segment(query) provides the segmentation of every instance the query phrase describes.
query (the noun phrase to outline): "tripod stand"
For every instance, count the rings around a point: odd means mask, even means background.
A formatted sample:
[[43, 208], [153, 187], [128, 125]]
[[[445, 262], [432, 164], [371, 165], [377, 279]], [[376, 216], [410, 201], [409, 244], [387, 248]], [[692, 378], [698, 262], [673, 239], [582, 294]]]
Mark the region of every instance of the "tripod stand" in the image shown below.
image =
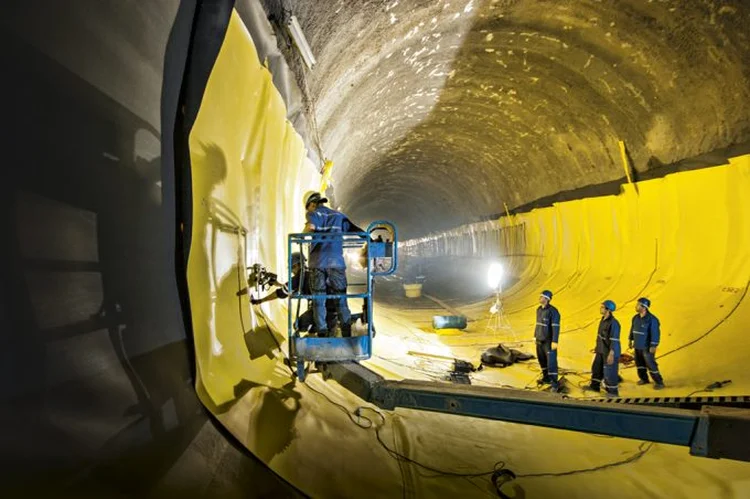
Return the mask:
[[511, 333], [512, 342], [517, 342], [518, 339], [509, 321], [505, 315], [502, 302], [500, 298], [501, 290], [498, 286], [495, 291], [495, 301], [489, 310], [490, 314], [485, 329], [494, 333], [497, 333], [500, 329]]

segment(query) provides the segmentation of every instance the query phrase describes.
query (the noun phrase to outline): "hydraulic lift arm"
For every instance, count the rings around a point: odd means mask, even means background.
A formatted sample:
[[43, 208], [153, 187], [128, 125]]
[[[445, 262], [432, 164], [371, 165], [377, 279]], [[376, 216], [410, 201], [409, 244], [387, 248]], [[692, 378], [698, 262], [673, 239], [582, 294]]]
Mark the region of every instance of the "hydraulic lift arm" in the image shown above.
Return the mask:
[[452, 414], [625, 438], [635, 439], [689, 447], [692, 455], [706, 457], [750, 461], [750, 446], [746, 444], [750, 435], [750, 409], [704, 406], [699, 410], [574, 400], [561, 398], [556, 395], [512, 389], [450, 384], [413, 380], [389, 381], [357, 363], [347, 363], [333, 363], [322, 366], [324, 374], [364, 400], [386, 411], [401, 408]]

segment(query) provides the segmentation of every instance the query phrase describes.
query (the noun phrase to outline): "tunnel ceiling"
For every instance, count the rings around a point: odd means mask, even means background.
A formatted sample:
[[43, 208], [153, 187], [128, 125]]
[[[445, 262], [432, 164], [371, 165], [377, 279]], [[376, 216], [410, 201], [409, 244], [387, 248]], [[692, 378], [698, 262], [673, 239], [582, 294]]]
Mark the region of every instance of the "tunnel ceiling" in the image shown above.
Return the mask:
[[[408, 236], [452, 226], [502, 211], [504, 202], [511, 208], [562, 191], [607, 182], [624, 176], [617, 140], [624, 140], [638, 172], [750, 139], [750, 2], [638, 0], [586, 1], [495, 0], [387, 1], [264, 1], [268, 11], [279, 18], [283, 9], [296, 14], [319, 62], [312, 71], [304, 70], [324, 153], [335, 161], [333, 180], [336, 203], [357, 220], [385, 217], [399, 222]], [[291, 57], [297, 73], [303, 71], [299, 57]]]

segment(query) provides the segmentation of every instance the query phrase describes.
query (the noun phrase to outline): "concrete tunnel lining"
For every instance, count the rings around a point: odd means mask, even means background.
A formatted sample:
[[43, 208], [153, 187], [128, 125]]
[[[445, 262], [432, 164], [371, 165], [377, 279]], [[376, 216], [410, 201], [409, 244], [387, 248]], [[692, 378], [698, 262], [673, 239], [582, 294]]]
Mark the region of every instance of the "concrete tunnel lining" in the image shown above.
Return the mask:
[[[352, 490], [380, 496], [402, 494], [426, 496], [494, 493], [483, 478], [428, 477], [426, 470], [389, 457], [371, 431], [353, 426], [350, 413], [361, 403], [332, 384], [311, 378], [308, 386], [262, 385], [285, 370], [265, 355], [253, 359], [249, 383], [233, 385], [245, 395], [220, 416], [218, 428], [205, 419], [190, 388], [191, 357], [175, 294], [169, 207], [158, 202], [169, 177], [153, 158], [132, 154], [137, 131], [158, 125], [158, 78], [160, 59], [177, 3], [142, 8], [131, 17], [119, 3], [93, 2], [70, 9], [40, 1], [19, 3], [3, 22], [3, 37], [14, 49], [1, 57], [19, 78], [2, 80], [6, 95], [16, 96], [5, 111], [15, 124], [5, 150], [23, 168], [3, 170], [3, 226], [19, 243], [3, 247], [3, 308], [6, 376], [11, 404], [2, 410], [4, 470], [10, 492], [48, 491], [70, 496], [184, 496], [295, 494], [231, 444], [237, 440], [284, 478], [314, 496], [338, 496]], [[596, 102], [623, 115], [608, 135], [580, 119], [572, 132], [600, 144], [591, 154], [582, 138], [570, 142], [581, 158], [567, 159], [565, 148], [515, 152], [492, 155], [496, 133], [458, 134], [477, 120], [449, 114], [464, 101], [454, 95], [443, 115], [461, 139], [453, 150], [444, 146], [435, 123], [407, 117], [396, 99], [389, 106], [399, 119], [395, 142], [370, 140], [375, 120], [351, 120], [374, 108], [367, 82], [382, 64], [378, 57], [352, 76], [356, 86], [337, 90], [331, 81], [344, 81], [346, 61], [377, 47], [340, 34], [347, 23], [324, 23], [326, 15], [372, 30], [397, 26], [406, 37], [405, 23], [433, 14], [427, 1], [412, 11], [394, 3], [294, 3], [293, 7], [320, 58], [332, 79], [310, 73], [326, 151], [337, 151], [334, 184], [337, 201], [356, 218], [367, 219], [382, 214], [401, 223], [406, 235], [421, 236], [423, 220], [433, 232], [502, 211], [503, 200], [512, 208], [586, 184], [574, 181], [588, 161], [612, 162], [585, 182], [594, 184], [622, 177], [611, 141], [623, 137], [641, 173], [648, 166], [647, 131], [625, 96], [596, 99], [602, 91], [580, 90], [576, 102]], [[490, 470], [499, 458], [521, 475], [515, 493], [572, 497], [592, 491], [623, 497], [646, 492], [658, 496], [723, 495], [742, 498], [747, 492], [747, 466], [739, 463], [690, 459], [684, 449], [511, 425], [396, 410], [377, 434], [397, 451], [434, 468], [471, 474]], [[746, 7], [740, 2], [700, 7], [660, 2], [631, 2], [642, 12], [656, 12], [646, 23], [653, 29], [668, 19], [700, 12], [700, 22], [676, 21], [676, 32], [706, 34], [718, 47], [703, 61], [695, 48], [707, 45], [668, 33], [639, 44], [671, 56], [670, 45], [688, 49], [688, 55], [674, 55], [690, 86], [659, 84], [640, 76], [641, 65], [623, 80], [672, 92], [645, 96], [671, 109], [670, 119], [682, 122], [677, 104], [692, 112], [680, 133], [695, 139], [664, 145], [665, 125], [655, 134], [659, 161], [665, 163], [747, 140]], [[554, 269], [553, 285], [571, 290], [571, 298], [596, 277], [591, 270], [559, 259], [531, 272], [527, 287], [512, 291], [519, 308], [529, 307], [531, 296]], [[385, 302], [376, 313], [393, 330], [431, 344], [418, 325], [431, 311], [409, 311]], [[453, 5], [460, 17], [441, 31], [479, 37], [476, 27], [493, 3]], [[747, 235], [724, 230], [744, 223], [746, 210], [722, 206], [721, 235], [737, 247], [747, 247]], [[482, 116], [481, 90], [465, 78], [451, 90], [467, 102], [473, 116]], [[253, 319], [256, 343], [237, 345], [237, 354], [274, 348], [260, 314]], [[691, 75], [693, 65], [708, 77], [745, 83], [720, 106], [720, 94], [732, 90]], [[92, 317], [105, 294], [122, 328], [112, 334], [104, 317]], [[362, 196], [363, 186], [388, 180], [390, 175], [410, 176], [410, 182]], [[546, 170], [549, 191], [513, 173], [507, 164], [527, 165], [528, 179]], [[360, 143], [380, 150], [405, 145], [391, 164]], [[728, 321], [725, 332], [737, 331], [748, 318], [745, 307]], [[726, 335], [713, 333], [699, 346], [719, 352]], [[470, 355], [473, 349], [449, 337], [446, 351]], [[733, 349], [723, 360], [739, 367], [745, 358], [741, 349]], [[96, 246], [100, 262], [69, 262], [71, 255], [87, 257]], [[522, 15], [532, 3], [495, 2]], [[432, 168], [444, 155], [466, 168]], [[709, 93], [681, 102], [685, 88], [700, 88]], [[267, 240], [264, 258], [282, 251], [283, 245]], [[547, 112], [544, 124], [561, 125], [564, 114]], [[716, 113], [717, 130], [699, 130], [694, 123], [709, 122]], [[274, 204], [274, 196], [262, 191], [252, 203]], [[218, 310], [236, 321], [236, 301]], [[424, 152], [430, 159], [411, 168], [411, 155]], [[465, 56], [485, 45], [478, 42], [455, 50]], [[715, 307], [731, 303], [731, 296], [712, 294]], [[466, 310], [480, 317], [487, 306], [479, 302]], [[615, 4], [580, 4], [601, 13]], [[701, 363], [707, 381], [713, 380], [712, 362]], [[269, 320], [282, 324], [280, 310], [268, 310]], [[480, 173], [479, 164], [488, 158], [494, 169]], [[446, 187], [454, 185], [477, 196], [459, 195]], [[643, 28], [631, 36], [646, 39], [652, 30]], [[401, 98], [416, 91], [407, 80]], [[383, 346], [399, 339], [380, 334]], [[516, 135], [529, 132], [518, 123], [513, 129]], [[404, 375], [420, 375], [407, 364]], [[428, 200], [441, 199], [444, 204], [434, 208]], [[656, 281], [670, 277], [669, 265]], [[397, 200], [409, 197], [408, 211]], [[566, 69], [565, 82], [578, 73]], [[235, 252], [220, 254], [231, 263]], [[348, 139], [351, 129], [362, 142]]]

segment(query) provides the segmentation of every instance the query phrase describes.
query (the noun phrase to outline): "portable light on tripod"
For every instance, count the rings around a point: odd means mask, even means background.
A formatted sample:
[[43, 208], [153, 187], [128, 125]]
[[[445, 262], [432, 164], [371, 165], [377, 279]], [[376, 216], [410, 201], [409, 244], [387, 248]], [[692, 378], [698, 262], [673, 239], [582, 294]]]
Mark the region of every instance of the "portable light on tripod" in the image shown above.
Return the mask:
[[489, 310], [490, 314], [486, 328], [494, 332], [498, 329], [512, 329], [507, 319], [504, 315], [502, 303], [500, 297], [502, 290], [502, 285], [505, 274], [505, 270], [501, 263], [495, 262], [489, 266], [487, 277], [487, 283], [495, 292], [495, 301]]

